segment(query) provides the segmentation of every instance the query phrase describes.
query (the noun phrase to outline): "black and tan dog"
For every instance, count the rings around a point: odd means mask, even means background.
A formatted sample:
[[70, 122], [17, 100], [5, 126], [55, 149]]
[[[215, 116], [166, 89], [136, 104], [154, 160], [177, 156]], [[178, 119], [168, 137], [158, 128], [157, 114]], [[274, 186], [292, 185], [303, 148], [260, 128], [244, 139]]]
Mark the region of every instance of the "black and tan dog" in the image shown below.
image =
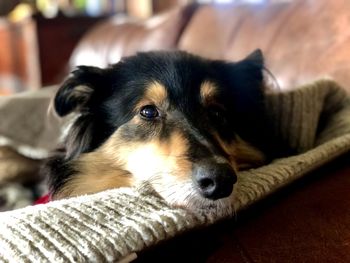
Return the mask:
[[264, 66], [262, 54], [258, 49], [242, 61], [233, 63], [206, 59], [183, 52], [154, 52], [142, 53], [129, 57], [106, 69], [82, 66], [72, 73], [57, 93], [54, 102], [55, 109], [61, 117], [73, 112], [78, 113], [66, 139], [64, 152], [56, 155], [48, 163], [52, 198], [56, 199], [96, 192], [111, 188], [140, 185], [146, 182], [171, 204], [191, 208], [201, 208], [223, 206], [232, 194], [237, 171], [261, 165], [274, 156], [276, 148], [271, 142], [269, 122], [265, 115], [263, 74]]

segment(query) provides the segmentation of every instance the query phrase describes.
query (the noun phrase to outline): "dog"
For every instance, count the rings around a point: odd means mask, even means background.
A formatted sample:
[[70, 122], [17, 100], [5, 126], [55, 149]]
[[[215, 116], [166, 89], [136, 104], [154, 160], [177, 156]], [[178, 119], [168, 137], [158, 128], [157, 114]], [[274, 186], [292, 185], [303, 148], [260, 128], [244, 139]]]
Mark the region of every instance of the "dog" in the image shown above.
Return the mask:
[[235, 62], [207, 59], [182, 51], [162, 51], [138, 53], [104, 69], [87, 66], [79, 66], [63, 84], [54, 98], [54, 108], [59, 116], [65, 116], [73, 112], [77, 115], [65, 139], [64, 150], [54, 155], [46, 164], [49, 175], [49, 182], [52, 199], [59, 199], [102, 191], [113, 188], [149, 185], [171, 205], [193, 209], [219, 209], [227, 207], [234, 194], [233, 188], [239, 171], [264, 165], [277, 155], [278, 144], [273, 144], [270, 121], [265, 111], [264, 59], [261, 51], [257, 50], [242, 60]]

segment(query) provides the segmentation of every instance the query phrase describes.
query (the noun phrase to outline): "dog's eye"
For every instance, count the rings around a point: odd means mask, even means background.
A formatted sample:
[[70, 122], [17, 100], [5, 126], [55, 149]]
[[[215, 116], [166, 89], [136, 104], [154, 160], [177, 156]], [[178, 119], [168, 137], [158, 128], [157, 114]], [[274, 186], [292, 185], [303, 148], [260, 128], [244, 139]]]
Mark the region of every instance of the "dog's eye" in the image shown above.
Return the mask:
[[151, 120], [157, 118], [159, 116], [159, 112], [155, 105], [147, 105], [143, 107], [142, 107], [140, 111], [140, 115], [144, 118], [148, 120]]

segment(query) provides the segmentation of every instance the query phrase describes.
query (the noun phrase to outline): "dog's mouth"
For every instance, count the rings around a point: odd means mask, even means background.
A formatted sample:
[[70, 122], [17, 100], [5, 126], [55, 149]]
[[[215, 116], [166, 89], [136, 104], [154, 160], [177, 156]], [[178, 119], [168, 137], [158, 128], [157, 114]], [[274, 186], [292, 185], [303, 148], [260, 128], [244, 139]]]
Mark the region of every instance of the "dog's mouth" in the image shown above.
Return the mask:
[[161, 191], [157, 191], [165, 201], [174, 207], [184, 208], [184, 209], [209, 215], [218, 216], [220, 215], [225, 216], [234, 214], [233, 200], [234, 198], [234, 188], [232, 185], [232, 191], [227, 195], [215, 200], [204, 197], [193, 183], [194, 182], [185, 182], [173, 186]]
[[[151, 180], [149, 182], [153, 189], [171, 206], [182, 208], [195, 212], [203, 213], [207, 215], [232, 215], [234, 212], [233, 202], [234, 194], [234, 184], [236, 181], [235, 175], [233, 178], [227, 179], [220, 178], [219, 182], [206, 179], [202, 182], [201, 180], [191, 179], [183, 181], [165, 181]], [[205, 177], [202, 173], [199, 178]]]

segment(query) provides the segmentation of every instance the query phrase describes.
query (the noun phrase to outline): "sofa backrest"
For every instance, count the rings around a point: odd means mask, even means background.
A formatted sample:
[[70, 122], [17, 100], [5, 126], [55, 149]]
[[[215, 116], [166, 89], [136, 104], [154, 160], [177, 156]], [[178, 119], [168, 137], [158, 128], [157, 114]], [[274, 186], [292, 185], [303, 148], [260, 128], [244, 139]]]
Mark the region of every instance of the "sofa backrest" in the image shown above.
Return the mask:
[[276, 77], [281, 87], [285, 89], [296, 86], [321, 77], [331, 77], [350, 90], [350, 0], [291, 0], [272, 4], [252, 5], [209, 5], [180, 7], [164, 14], [157, 16], [145, 21], [132, 21], [128, 19], [111, 19], [99, 25], [83, 38], [73, 54], [71, 61], [71, 67], [82, 64], [88, 65], [105, 66], [119, 61], [121, 57], [131, 55], [138, 51], [180, 49], [211, 58], [231, 60], [241, 59], [256, 48], [261, 48], [265, 55], [267, 66]]
[[118, 62], [122, 57], [132, 55], [139, 51], [162, 50], [172, 50], [177, 49], [178, 40], [192, 15], [196, 7], [195, 4], [183, 7], [179, 7], [172, 10], [146, 20], [137, 20], [125, 17], [114, 17], [102, 22], [96, 26], [84, 36], [77, 46], [72, 55], [70, 61], [70, 68], [80, 65], [88, 65], [105, 67], [112, 63]]
[[267, 66], [277, 78], [282, 88], [292, 87], [312, 80], [316, 78], [328, 76], [334, 78], [350, 90], [350, 0], [295, 0], [269, 5], [257, 5], [228, 7], [210, 6], [203, 6], [196, 12], [187, 26], [179, 42], [178, 48], [204, 56], [230, 60], [236, 60], [242, 58], [256, 48], [261, 48], [265, 54]]

